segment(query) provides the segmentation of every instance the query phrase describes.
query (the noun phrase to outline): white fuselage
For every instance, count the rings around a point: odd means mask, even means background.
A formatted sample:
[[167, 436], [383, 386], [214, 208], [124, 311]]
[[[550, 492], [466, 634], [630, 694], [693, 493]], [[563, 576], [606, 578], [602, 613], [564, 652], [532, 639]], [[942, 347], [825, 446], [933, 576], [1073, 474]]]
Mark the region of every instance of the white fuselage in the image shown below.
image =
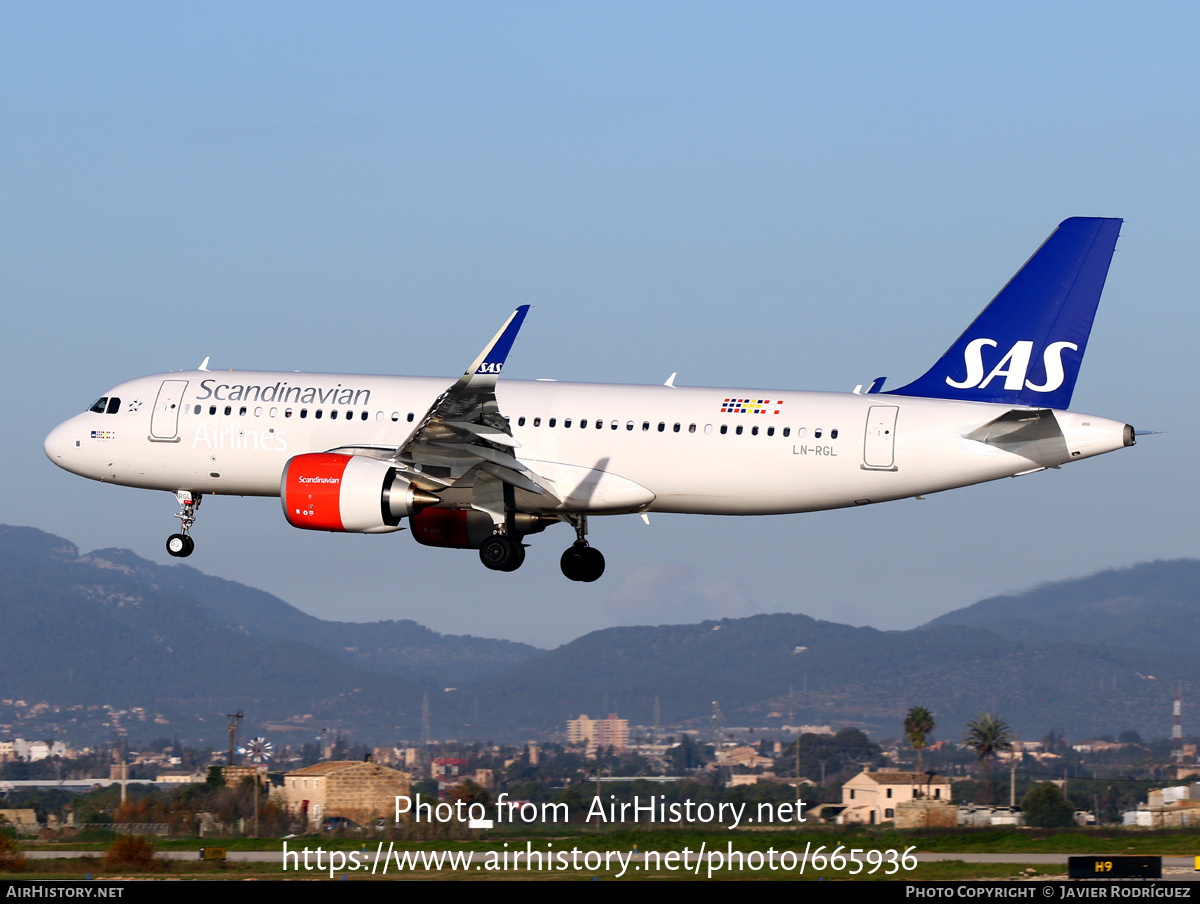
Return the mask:
[[[520, 510], [587, 513], [658, 512], [751, 515], [814, 511], [909, 497], [1021, 474], [1118, 449], [1132, 442], [1132, 430], [1121, 422], [1063, 411], [1053, 412], [1066, 442], [1059, 460], [1036, 459], [964, 436], [1013, 406], [889, 395], [512, 381], [501, 379], [495, 389], [501, 412], [509, 419], [519, 461], [555, 488], [558, 502], [517, 489], [515, 502]], [[121, 400], [113, 413], [84, 412], [59, 425], [44, 442], [53, 463], [88, 478], [129, 486], [220, 495], [278, 496], [284, 466], [292, 456], [350, 446], [401, 447], [446, 387], [446, 379], [324, 374], [191, 371], [150, 376], [120, 384], [106, 395]], [[450, 489], [442, 497], [447, 505], [469, 506], [469, 494]]]

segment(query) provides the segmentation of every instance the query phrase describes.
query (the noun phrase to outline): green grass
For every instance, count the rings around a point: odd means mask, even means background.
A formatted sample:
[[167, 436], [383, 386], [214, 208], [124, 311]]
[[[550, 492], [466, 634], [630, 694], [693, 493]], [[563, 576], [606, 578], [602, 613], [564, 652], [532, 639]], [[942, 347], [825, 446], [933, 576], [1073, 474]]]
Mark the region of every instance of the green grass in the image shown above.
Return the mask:
[[[1105, 829], [1050, 830], [1008, 829], [915, 830], [808, 828], [785, 831], [697, 831], [662, 828], [598, 830], [566, 825], [558, 829], [538, 831], [491, 831], [464, 841], [440, 840], [423, 841], [383, 840], [384, 848], [393, 843], [395, 850], [503, 850], [504, 844], [524, 846], [529, 841], [536, 849], [550, 842], [556, 850], [568, 843], [583, 850], [650, 850], [667, 851], [698, 850], [702, 844], [724, 848], [729, 841], [740, 851], [803, 850], [806, 845], [880, 850], [914, 848], [919, 852], [946, 853], [1131, 854], [1190, 856], [1200, 854], [1200, 832], [1193, 830], [1166, 830], [1160, 831]], [[207, 847], [225, 847], [232, 851], [282, 851], [283, 838], [175, 838], [152, 839], [157, 851], [184, 851]], [[308, 835], [286, 840], [290, 849], [304, 847], [344, 851], [359, 850], [376, 851], [379, 838]], [[20, 844], [22, 850], [107, 850], [112, 841], [75, 841], [52, 844]]]
[[[9, 878], [25, 880], [84, 879], [90, 875], [93, 880], [125, 878], [156, 878], [212, 880], [276, 879], [329, 880], [329, 873], [316, 870], [284, 873], [278, 864], [260, 863], [203, 863], [196, 861], [175, 861], [153, 870], [143, 871], [128, 868], [105, 871], [93, 860], [79, 858], [50, 861], [32, 861], [27, 872], [3, 874]], [[809, 866], [802, 875], [796, 870], [732, 870], [713, 873], [713, 879], [839, 881], [899, 881], [910, 880], [957, 881], [1011, 879], [1025, 876], [1026, 864], [968, 864], [958, 860], [919, 865], [913, 870], [899, 870], [889, 877], [883, 868], [871, 876], [865, 871], [855, 877], [846, 870], [815, 871]], [[466, 872], [445, 870], [437, 872], [414, 871], [372, 876], [366, 871], [344, 873], [348, 881], [433, 879], [440, 880], [557, 880], [568, 879], [591, 880], [594, 875], [604, 879], [618, 879], [618, 870], [485, 870], [473, 868]], [[699, 875], [682, 869], [650, 871], [629, 869], [622, 878], [637, 880], [704, 880], [708, 878], [706, 868], [702, 867]], [[1036, 874], [1046, 874], [1046, 866], [1028, 866]], [[342, 881], [341, 872], [335, 874], [334, 881]]]

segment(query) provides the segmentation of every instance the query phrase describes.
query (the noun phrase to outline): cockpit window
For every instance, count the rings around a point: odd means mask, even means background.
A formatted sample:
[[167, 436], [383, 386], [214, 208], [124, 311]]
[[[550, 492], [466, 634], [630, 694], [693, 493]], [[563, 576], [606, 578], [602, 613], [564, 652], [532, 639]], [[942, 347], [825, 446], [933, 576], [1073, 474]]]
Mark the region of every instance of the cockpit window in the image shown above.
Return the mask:
[[111, 397], [108, 401], [106, 413], [111, 414], [117, 413], [119, 409], [121, 400], [117, 397]]
[[94, 413], [105, 413], [106, 408], [108, 401], [108, 397], [102, 397], [88, 410]]

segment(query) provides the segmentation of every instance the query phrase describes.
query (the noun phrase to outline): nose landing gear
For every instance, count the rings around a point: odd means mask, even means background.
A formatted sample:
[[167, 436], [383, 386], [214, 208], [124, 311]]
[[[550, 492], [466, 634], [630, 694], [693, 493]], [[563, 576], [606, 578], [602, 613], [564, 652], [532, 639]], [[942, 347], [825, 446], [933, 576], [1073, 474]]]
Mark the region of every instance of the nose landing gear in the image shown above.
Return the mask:
[[174, 516], [181, 520], [181, 532], [170, 535], [166, 542], [166, 549], [169, 555], [176, 557], [185, 557], [190, 556], [194, 549], [195, 545], [190, 535], [190, 531], [196, 519], [196, 512], [201, 502], [202, 494], [184, 490], [180, 490], [174, 494], [180, 506], [181, 511]]

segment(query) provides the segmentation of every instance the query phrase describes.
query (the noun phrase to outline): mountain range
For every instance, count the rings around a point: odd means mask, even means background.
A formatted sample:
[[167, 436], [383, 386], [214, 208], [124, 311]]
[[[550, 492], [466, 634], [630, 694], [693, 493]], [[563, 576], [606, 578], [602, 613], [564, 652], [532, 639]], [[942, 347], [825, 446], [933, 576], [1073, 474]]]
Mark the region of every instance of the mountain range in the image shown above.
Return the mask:
[[716, 702], [725, 725], [765, 727], [810, 723], [862, 726], [878, 738], [898, 734], [905, 711], [914, 704], [929, 707], [949, 734], [981, 711], [997, 712], [1027, 738], [1055, 729], [1076, 737], [1137, 729], [1144, 737], [1166, 736], [1176, 687], [1187, 697], [1200, 683], [1194, 648], [1200, 620], [1200, 560], [1150, 562], [981, 601], [904, 632], [852, 627], [793, 613], [685, 624], [597, 630], [551, 651], [508, 641], [440, 634], [407, 620], [362, 624], [319, 620], [262, 591], [205, 574], [185, 565], [159, 566], [125, 550], [106, 549], [83, 554], [69, 541], [31, 528], [0, 526], [0, 735], [59, 736], [78, 744], [126, 732], [143, 739], [176, 735], [191, 743], [222, 744], [226, 713], [244, 710], [249, 728], [286, 741], [337, 731], [375, 744], [420, 738], [425, 707], [434, 738], [521, 740], [562, 731], [569, 717], [613, 713], [650, 726], [657, 708], [664, 725], [710, 726]]

